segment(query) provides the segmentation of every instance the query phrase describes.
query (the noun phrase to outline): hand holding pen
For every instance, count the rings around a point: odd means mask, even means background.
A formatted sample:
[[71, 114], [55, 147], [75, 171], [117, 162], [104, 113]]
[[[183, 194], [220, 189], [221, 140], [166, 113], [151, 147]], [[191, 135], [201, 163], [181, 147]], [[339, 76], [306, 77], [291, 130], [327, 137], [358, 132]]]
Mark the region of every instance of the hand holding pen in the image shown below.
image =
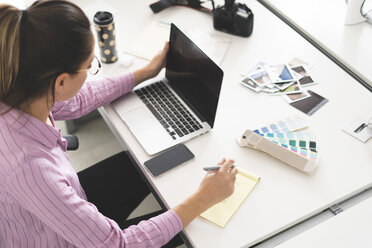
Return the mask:
[[199, 187], [199, 191], [202, 191], [202, 194], [208, 199], [210, 206], [211, 206], [223, 200], [232, 194], [234, 190], [234, 184], [236, 179], [236, 175], [238, 172], [237, 168], [232, 167], [235, 162], [234, 160], [230, 160], [222, 159], [214, 171], [210, 170], [205, 176]]
[[188, 198], [181, 204], [173, 208], [173, 209], [180, 217], [183, 222], [184, 226], [186, 225], [196, 217], [217, 203], [222, 201], [231, 195], [234, 191], [234, 186], [236, 178], [236, 175], [238, 172], [237, 168], [230, 168], [234, 165], [234, 160], [230, 160], [222, 159], [218, 165], [218, 170], [210, 171], [206, 173], [197, 191]]

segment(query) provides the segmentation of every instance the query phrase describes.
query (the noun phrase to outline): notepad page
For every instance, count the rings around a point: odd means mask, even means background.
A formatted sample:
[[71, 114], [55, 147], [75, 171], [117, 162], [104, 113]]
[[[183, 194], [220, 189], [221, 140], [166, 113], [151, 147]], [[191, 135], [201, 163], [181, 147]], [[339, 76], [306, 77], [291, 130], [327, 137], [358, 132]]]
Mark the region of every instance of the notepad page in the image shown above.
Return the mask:
[[253, 189], [259, 180], [260, 178], [242, 169], [238, 169], [239, 171], [236, 177], [234, 193], [229, 197], [223, 201], [215, 205], [204, 212], [200, 216], [223, 228], [228, 222], [244, 201]]
[[169, 41], [170, 25], [161, 22], [154, 21], [148, 25], [136, 38], [132, 44], [128, 47], [124, 49], [124, 52], [129, 54], [143, 59], [150, 60], [160, 51], [163, 49], [165, 42]]
[[[124, 49], [125, 54], [126, 53], [143, 59], [150, 60], [163, 48], [165, 42], [169, 40], [170, 30], [170, 24], [165, 23], [160, 21], [153, 21], [136, 37], [132, 44]], [[220, 64], [231, 42], [231, 38], [206, 32], [198, 28], [194, 28], [186, 32], [187, 36], [205, 53], [217, 64]]]

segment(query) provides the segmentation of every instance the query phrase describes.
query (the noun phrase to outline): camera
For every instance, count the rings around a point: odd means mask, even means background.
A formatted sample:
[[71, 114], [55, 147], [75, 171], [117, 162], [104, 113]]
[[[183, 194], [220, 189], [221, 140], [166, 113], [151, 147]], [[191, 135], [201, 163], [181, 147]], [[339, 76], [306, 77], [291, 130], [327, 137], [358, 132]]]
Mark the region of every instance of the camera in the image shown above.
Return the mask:
[[244, 37], [248, 37], [251, 35], [253, 28], [253, 18], [254, 16], [251, 10], [244, 4], [239, 3], [235, 3], [235, 0], [225, 0], [225, 6], [217, 6], [217, 8], [213, 8], [213, 20], [214, 28], [218, 30], [230, 33], [236, 35]]

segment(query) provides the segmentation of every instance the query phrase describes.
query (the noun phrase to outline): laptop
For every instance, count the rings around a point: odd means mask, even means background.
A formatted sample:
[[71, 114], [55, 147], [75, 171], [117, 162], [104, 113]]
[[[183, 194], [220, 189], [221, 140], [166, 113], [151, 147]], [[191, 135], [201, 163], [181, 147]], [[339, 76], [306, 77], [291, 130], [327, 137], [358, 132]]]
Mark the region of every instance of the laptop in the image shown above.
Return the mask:
[[112, 106], [126, 124], [130, 130], [144, 149], [149, 155], [153, 155], [178, 144], [184, 142], [207, 132], [212, 129], [214, 124], [223, 76], [223, 71], [197, 46], [182, 32], [172, 23], [171, 27], [165, 74], [165, 78], [161, 80], [140, 88], [113, 102]]

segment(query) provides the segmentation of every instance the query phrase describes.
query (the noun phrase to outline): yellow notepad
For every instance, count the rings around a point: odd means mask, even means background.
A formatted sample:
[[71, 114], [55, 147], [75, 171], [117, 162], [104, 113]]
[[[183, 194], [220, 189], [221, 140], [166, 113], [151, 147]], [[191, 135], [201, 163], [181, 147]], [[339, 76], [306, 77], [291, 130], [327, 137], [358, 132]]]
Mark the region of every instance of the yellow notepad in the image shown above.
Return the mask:
[[210, 208], [206, 211], [201, 214], [200, 216], [212, 222], [221, 227], [224, 227], [234, 214], [249, 194], [253, 189], [259, 180], [261, 178], [243, 169], [238, 168], [238, 173], [236, 177], [234, 193], [229, 197], [223, 201], [217, 204]]

